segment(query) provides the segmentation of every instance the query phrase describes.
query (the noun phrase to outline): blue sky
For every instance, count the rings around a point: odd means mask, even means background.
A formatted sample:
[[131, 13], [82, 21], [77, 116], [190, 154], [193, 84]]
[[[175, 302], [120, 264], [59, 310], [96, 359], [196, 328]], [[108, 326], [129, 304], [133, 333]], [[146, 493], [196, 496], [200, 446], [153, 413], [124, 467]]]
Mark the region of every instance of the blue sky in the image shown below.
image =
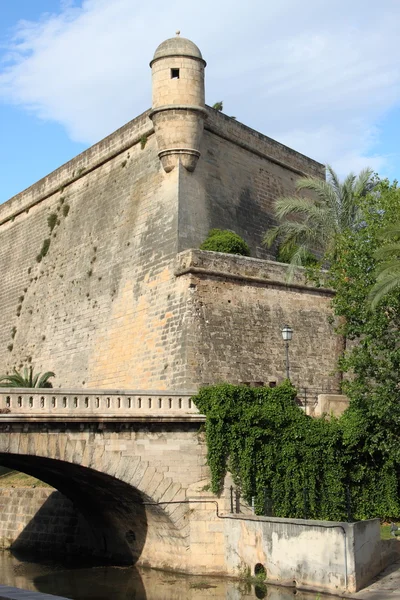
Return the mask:
[[400, 49], [397, 41], [400, 4], [397, 0], [368, 3], [368, 11], [364, 0], [307, 0], [306, 4], [293, 0], [251, 0], [233, 5], [230, 0], [203, 0], [200, 9], [185, 0], [154, 0], [150, 3], [139, 3], [131, 0], [13, 0], [0, 2], [0, 202], [5, 201], [149, 107], [151, 102], [151, 78], [148, 64], [157, 45], [179, 29], [199, 45], [208, 64], [206, 71], [206, 100], [209, 105], [223, 99], [224, 110], [246, 124], [324, 163], [329, 162], [343, 175], [367, 166], [392, 179], [400, 176], [398, 143], [400, 131]]

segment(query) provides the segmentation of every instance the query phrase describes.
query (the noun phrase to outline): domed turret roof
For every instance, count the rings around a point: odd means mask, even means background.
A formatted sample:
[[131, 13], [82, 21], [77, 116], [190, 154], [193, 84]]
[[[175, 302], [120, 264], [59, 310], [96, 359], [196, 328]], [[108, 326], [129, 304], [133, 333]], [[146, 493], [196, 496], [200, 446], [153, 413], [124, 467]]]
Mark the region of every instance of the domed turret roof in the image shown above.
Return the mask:
[[150, 64], [150, 65], [156, 60], [171, 56], [186, 56], [201, 60], [205, 63], [200, 50], [191, 40], [178, 36], [168, 39], [161, 43], [156, 50], [153, 59]]

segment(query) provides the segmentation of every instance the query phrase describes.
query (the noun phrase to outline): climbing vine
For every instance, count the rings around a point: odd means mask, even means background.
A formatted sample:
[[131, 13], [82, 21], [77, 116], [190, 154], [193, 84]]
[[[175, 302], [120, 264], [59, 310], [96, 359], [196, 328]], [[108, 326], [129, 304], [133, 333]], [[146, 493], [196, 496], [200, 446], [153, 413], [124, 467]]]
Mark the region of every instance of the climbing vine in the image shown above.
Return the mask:
[[339, 520], [348, 518], [350, 503], [353, 517], [358, 519], [376, 517], [399, 517], [398, 482], [399, 466], [390, 455], [372, 451], [367, 439], [359, 430], [365, 426], [362, 414], [350, 408], [341, 419], [310, 418], [295, 403], [296, 391], [288, 381], [274, 388], [254, 388], [224, 384], [202, 388], [194, 400], [197, 407], [206, 417], [205, 432], [208, 449], [208, 462], [211, 472], [211, 488], [214, 493], [220, 493], [226, 472], [229, 470], [247, 503], [254, 497], [257, 514], [264, 514], [266, 497], [272, 500], [274, 516], [297, 518], [304, 517], [306, 495], [307, 516], [314, 519]]

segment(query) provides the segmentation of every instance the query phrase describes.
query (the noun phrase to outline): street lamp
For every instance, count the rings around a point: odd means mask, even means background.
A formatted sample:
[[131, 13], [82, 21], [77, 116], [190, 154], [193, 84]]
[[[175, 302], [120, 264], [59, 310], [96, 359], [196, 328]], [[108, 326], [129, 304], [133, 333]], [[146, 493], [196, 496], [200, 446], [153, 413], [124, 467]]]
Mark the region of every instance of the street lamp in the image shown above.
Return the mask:
[[288, 380], [290, 381], [289, 355], [289, 343], [292, 339], [293, 331], [291, 327], [287, 325], [284, 325], [281, 331], [282, 337], [285, 343], [286, 355], [286, 375]]

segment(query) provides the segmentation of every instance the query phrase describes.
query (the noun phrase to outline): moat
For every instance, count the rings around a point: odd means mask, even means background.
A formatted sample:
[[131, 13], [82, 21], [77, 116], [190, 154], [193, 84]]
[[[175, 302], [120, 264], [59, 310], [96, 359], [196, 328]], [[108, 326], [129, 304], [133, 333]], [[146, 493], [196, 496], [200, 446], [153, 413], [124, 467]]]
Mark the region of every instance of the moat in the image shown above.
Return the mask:
[[0, 584], [12, 586], [32, 591], [61, 596], [74, 600], [197, 600], [205, 598], [217, 600], [248, 600], [258, 598], [278, 600], [288, 600], [296, 595], [296, 599], [307, 600], [315, 600], [316, 596], [322, 600], [325, 596], [300, 591], [293, 588], [284, 588], [229, 579], [187, 576], [175, 573], [131, 567], [93, 566], [80, 562], [68, 563], [45, 560], [38, 562], [32, 557], [15, 556], [7, 551], [0, 551]]

